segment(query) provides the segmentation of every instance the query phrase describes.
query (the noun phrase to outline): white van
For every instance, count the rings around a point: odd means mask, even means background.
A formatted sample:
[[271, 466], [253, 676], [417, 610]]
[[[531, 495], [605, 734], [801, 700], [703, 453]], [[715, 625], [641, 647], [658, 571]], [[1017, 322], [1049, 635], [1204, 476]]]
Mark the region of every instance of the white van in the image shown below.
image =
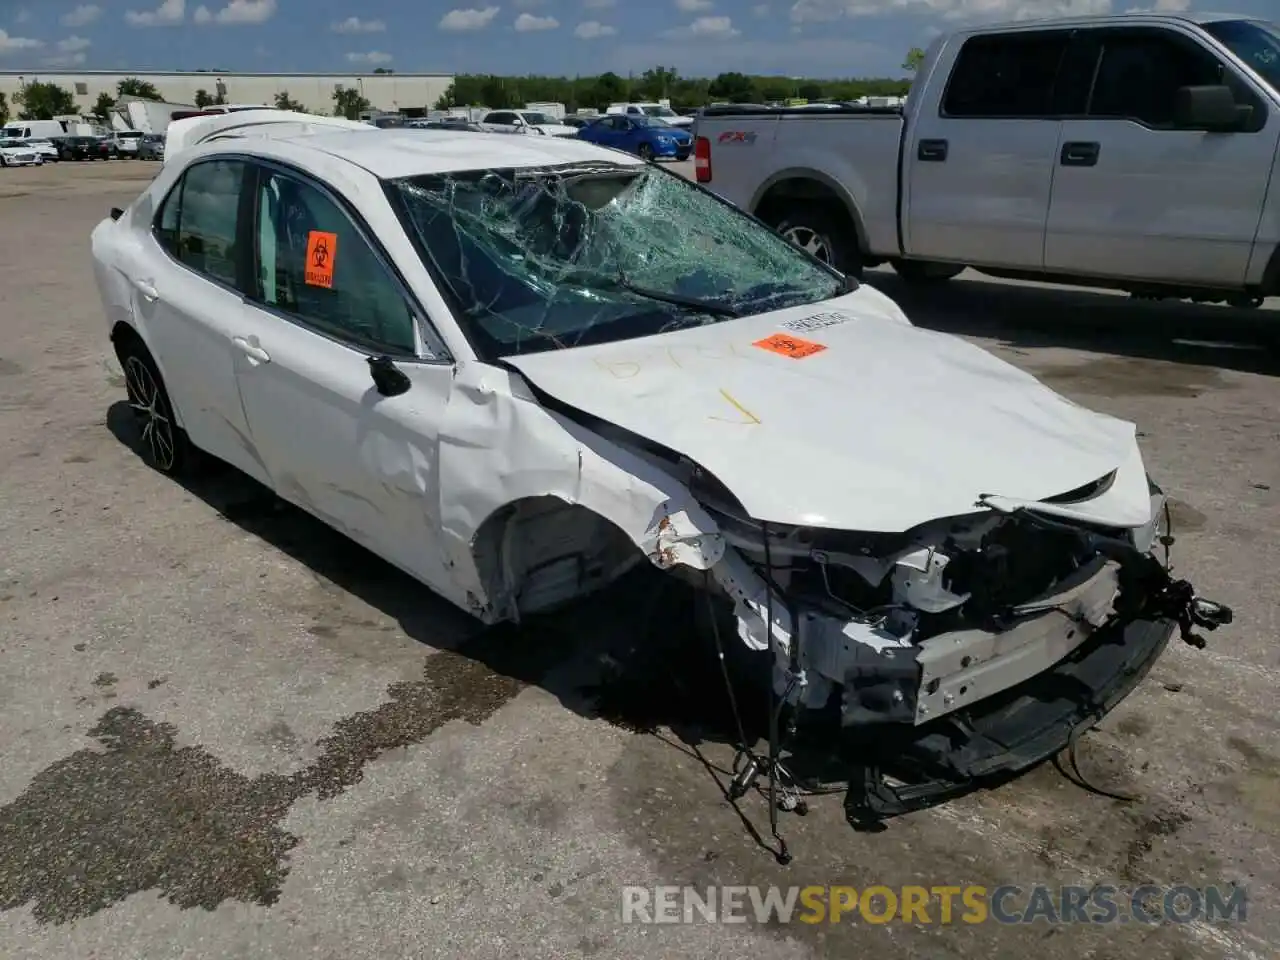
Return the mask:
[[62, 121], [54, 120], [31, 120], [29, 121], [15, 121], [5, 126], [0, 132], [0, 137], [7, 139], [15, 139], [24, 140], [67, 136], [66, 124]]

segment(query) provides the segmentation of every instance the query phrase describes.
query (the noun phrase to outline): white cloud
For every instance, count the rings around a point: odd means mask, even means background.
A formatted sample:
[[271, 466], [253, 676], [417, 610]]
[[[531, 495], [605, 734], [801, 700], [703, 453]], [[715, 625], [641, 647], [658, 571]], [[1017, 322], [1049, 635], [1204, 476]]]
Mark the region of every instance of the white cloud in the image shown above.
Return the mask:
[[766, 4], [760, 3], [762, 4], [756, 4], [752, 9], [753, 14], [757, 17], [765, 17], [769, 15], [770, 11], [770, 7]]
[[14, 22], [17, 24], [23, 24], [28, 23], [31, 19], [30, 11], [25, 8], [20, 8], [14, 16]]
[[185, 0], [164, 0], [156, 9], [147, 11], [140, 11], [130, 10], [125, 13], [125, 20], [129, 25], [137, 27], [145, 27], [168, 26], [182, 23], [185, 18], [186, 7]]
[[0, 29], [0, 55], [22, 50], [37, 49], [43, 47], [43, 42], [36, 39], [10, 36], [6, 31]]
[[1126, 9], [1125, 13], [1182, 13], [1188, 11], [1190, 7], [1190, 0], [1157, 0], [1154, 4]]
[[676, 0], [676, 7], [683, 12], [696, 12], [712, 9], [713, 3], [709, 0]]
[[465, 32], [482, 30], [488, 27], [500, 11], [499, 6], [489, 6], [482, 9], [471, 8], [451, 10], [442, 17], [437, 27], [441, 30], [451, 32]]
[[559, 21], [550, 16], [540, 17], [527, 13], [521, 13], [514, 22], [514, 29], [518, 32], [531, 32], [555, 29], [560, 26]]
[[588, 9], [609, 9], [616, 6], [616, 0], [584, 0], [583, 6]]
[[364, 64], [377, 66], [389, 63], [393, 60], [393, 55], [379, 51], [370, 51], [368, 52], [357, 52], [347, 53], [345, 56], [348, 62], [359, 64]]
[[584, 40], [590, 40], [617, 35], [617, 30], [612, 26], [603, 24], [598, 21], [591, 20], [579, 23], [574, 31], [575, 37]]
[[665, 31], [664, 35], [671, 39], [700, 39], [711, 40], [730, 39], [740, 36], [740, 31], [733, 27], [731, 18], [726, 16], [708, 16], [698, 18], [688, 25]]
[[227, 5], [215, 13], [202, 5], [195, 10], [193, 19], [198, 24], [204, 25], [212, 23], [223, 25], [261, 24], [271, 19], [277, 11], [277, 0], [231, 0]]
[[98, 20], [102, 13], [102, 8], [94, 4], [83, 4], [63, 15], [59, 20], [63, 25], [69, 27], [81, 27], [89, 25]]
[[387, 29], [385, 22], [380, 20], [362, 20], [356, 16], [351, 16], [343, 20], [332, 23], [330, 28], [332, 32], [344, 34], [357, 34], [383, 32]]
[[[898, 13], [916, 13], [951, 21], [1004, 19], [1019, 20], [1058, 16], [1079, 16], [1111, 13], [1113, 0], [796, 0], [791, 9], [792, 22], [827, 22], [839, 19], [887, 15]], [[1156, 0], [1157, 4], [1166, 3], [1182, 4], [1178, 9], [1187, 9], [1188, 0]]]
[[57, 42], [56, 47], [58, 54], [45, 59], [44, 64], [48, 66], [63, 67], [80, 66], [87, 60], [86, 50], [92, 45], [90, 40], [76, 36], [71, 36]]

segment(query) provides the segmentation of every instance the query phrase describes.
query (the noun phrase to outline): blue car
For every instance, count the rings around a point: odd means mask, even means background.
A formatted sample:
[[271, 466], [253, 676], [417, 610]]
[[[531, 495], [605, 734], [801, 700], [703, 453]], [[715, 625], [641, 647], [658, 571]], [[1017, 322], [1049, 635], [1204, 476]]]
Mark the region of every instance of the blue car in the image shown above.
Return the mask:
[[581, 128], [578, 132], [578, 138], [603, 146], [611, 147], [633, 153], [647, 160], [658, 159], [686, 160], [692, 151], [692, 138], [689, 132], [671, 125], [661, 118], [617, 115], [608, 115]]

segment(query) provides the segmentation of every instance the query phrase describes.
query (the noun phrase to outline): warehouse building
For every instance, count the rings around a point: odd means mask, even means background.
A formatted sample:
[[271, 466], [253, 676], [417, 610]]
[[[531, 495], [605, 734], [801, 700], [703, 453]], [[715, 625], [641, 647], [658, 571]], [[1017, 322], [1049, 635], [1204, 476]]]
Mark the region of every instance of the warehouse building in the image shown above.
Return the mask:
[[430, 109], [453, 82], [453, 75], [398, 73], [309, 74], [185, 72], [132, 72], [80, 71], [70, 72], [0, 71], [0, 90], [13, 105], [15, 96], [30, 82], [54, 83], [71, 93], [81, 114], [91, 114], [101, 92], [116, 97], [118, 82], [130, 76], [152, 83], [166, 103], [194, 104], [199, 90], [223, 103], [272, 105], [277, 95], [283, 92], [312, 112], [328, 114], [333, 113], [335, 89], [354, 88], [379, 112], [402, 112], [413, 116]]

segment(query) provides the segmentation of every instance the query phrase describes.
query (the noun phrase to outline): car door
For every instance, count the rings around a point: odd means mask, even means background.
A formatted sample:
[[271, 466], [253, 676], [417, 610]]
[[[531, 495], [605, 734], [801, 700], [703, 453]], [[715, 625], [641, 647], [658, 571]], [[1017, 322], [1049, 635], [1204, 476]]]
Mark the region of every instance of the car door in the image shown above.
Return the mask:
[[[367, 228], [329, 188], [294, 171], [266, 165], [258, 167], [254, 226], [250, 240], [255, 266], [251, 302], [237, 336], [237, 380], [253, 440], [279, 494], [430, 585], [444, 582], [439, 538], [438, 431], [452, 387], [453, 365], [432, 331], [418, 324], [423, 315]], [[406, 377], [408, 389], [400, 393], [379, 393], [369, 358], [379, 358]]]
[[234, 369], [232, 339], [243, 322], [247, 269], [236, 241], [248, 195], [241, 192], [248, 165], [236, 159], [210, 159], [192, 164], [163, 200], [153, 222], [152, 233], [122, 252], [122, 266], [132, 285], [132, 310], [165, 379], [166, 387], [193, 444], [266, 483], [268, 476], [256, 456], [240, 401]]
[[1059, 126], [1050, 109], [1055, 77], [1070, 34], [1065, 30], [1022, 30], [973, 36], [963, 40], [948, 81], [925, 85], [924, 99], [914, 112], [909, 150], [903, 161], [906, 250], [915, 257], [1021, 269], [1039, 269], [1043, 262], [1043, 248]]
[[[1085, 116], [1063, 120], [1046, 240], [1046, 268], [1072, 273], [1235, 288], [1244, 284], [1280, 135], [1280, 123], [1244, 77], [1190, 35], [1166, 26], [1082, 31], [1077, 41], [1095, 65], [1096, 78]], [[1251, 119], [1235, 132], [1212, 132], [1182, 128], [1175, 114], [1179, 87], [1224, 84], [1233, 89], [1238, 105], [1251, 107]]]

